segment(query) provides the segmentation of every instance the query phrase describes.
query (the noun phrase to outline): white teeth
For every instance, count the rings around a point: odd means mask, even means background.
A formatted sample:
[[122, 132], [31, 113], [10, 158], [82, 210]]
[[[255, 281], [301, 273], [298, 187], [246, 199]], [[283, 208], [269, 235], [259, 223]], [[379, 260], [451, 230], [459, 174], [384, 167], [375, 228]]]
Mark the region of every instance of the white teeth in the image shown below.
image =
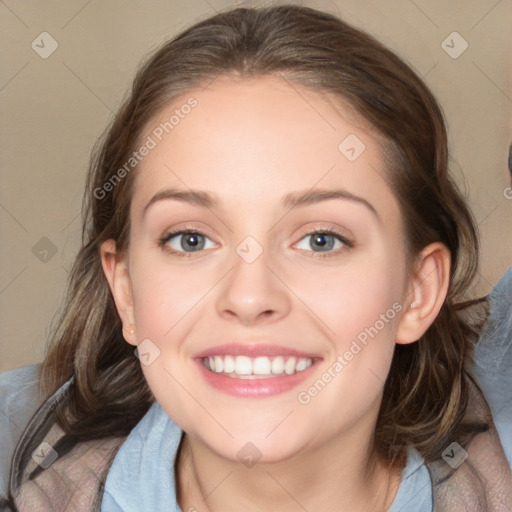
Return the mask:
[[216, 356], [214, 357], [215, 365], [215, 372], [218, 373], [222, 373], [223, 371], [223, 358], [220, 356]]
[[285, 373], [289, 375], [293, 374], [295, 372], [296, 358], [294, 357], [292, 357], [288, 359], [285, 364]]
[[271, 372], [271, 365], [270, 361], [268, 357], [256, 357], [253, 362], [253, 368], [252, 373], [255, 375], [269, 375]]
[[297, 363], [296, 366], [296, 371], [302, 371], [306, 369], [307, 367], [307, 359], [303, 358], [300, 358]]
[[248, 378], [255, 378], [255, 376], [260, 376], [260, 378], [276, 376], [289, 375], [303, 371], [313, 364], [313, 358], [298, 358], [294, 356], [278, 356], [271, 358], [264, 356], [253, 358], [246, 356], [235, 356], [229, 355], [223, 356], [217, 355], [203, 358], [203, 365], [214, 373], [222, 373], [231, 377]]
[[233, 356], [228, 355], [224, 357], [224, 372], [229, 374], [235, 371], [235, 360]]
[[233, 371], [239, 375], [248, 375], [252, 374], [252, 362], [250, 358], [246, 356], [237, 356], [235, 360], [235, 370]]
[[271, 370], [273, 374], [280, 375], [283, 373], [285, 366], [284, 357], [280, 356], [278, 356], [273, 359], [271, 367]]

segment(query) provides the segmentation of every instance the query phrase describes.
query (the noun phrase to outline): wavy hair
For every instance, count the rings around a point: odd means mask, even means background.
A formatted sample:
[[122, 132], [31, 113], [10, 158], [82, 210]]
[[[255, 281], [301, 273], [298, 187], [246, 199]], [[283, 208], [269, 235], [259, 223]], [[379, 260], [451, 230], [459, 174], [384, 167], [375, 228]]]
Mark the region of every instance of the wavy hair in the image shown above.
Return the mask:
[[425, 84], [407, 64], [371, 36], [332, 15], [306, 7], [283, 5], [264, 8], [238, 8], [226, 11], [195, 24], [165, 44], [147, 59], [136, 74], [132, 90], [93, 152], [84, 199], [82, 245], [73, 267], [61, 315], [55, 325], [40, 377], [47, 395], [73, 376], [72, 397], [58, 415], [64, 431], [80, 440], [125, 435], [136, 425], [154, 400], [131, 346], [124, 341], [121, 324], [101, 264], [99, 245], [107, 239], [114, 239], [120, 252], [129, 246], [129, 212], [135, 169], [106, 193], [97, 193], [116, 175], [140, 143], [146, 126], [166, 106], [193, 89], [208, 83], [218, 76], [254, 77], [275, 75], [318, 92], [328, 92], [352, 106], [379, 133], [386, 158], [390, 185], [399, 202], [404, 222], [409, 270], [414, 268], [415, 257], [431, 242], [442, 242], [451, 253], [450, 283], [447, 298], [436, 319], [421, 339], [411, 345], [397, 345], [387, 380], [374, 438], [375, 448], [391, 462], [403, 457], [407, 446], [414, 446], [427, 461], [436, 459], [456, 434], [461, 445], [463, 437], [486, 427], [463, 422], [472, 378], [469, 372], [476, 331], [459, 310], [476, 271], [479, 245], [475, 223], [464, 199], [448, 172], [449, 159], [446, 127], [441, 108]]

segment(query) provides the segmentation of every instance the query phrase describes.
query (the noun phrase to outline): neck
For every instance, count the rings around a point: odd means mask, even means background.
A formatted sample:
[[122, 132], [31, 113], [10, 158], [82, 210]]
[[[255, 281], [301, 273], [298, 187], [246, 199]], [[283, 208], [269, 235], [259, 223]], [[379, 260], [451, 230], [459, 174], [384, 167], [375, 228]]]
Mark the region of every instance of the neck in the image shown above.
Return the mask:
[[276, 510], [287, 512], [303, 510], [310, 512], [331, 510], [357, 512], [383, 512], [390, 507], [398, 489], [403, 463], [391, 467], [376, 454], [371, 446], [371, 435], [366, 445], [362, 443], [360, 434], [352, 440], [340, 439], [277, 463], [258, 463], [249, 468], [240, 463], [220, 457], [198, 440], [184, 436], [176, 462], [176, 473], [178, 501], [183, 511], [193, 510], [215, 512], [228, 512], [242, 510], [249, 512]]

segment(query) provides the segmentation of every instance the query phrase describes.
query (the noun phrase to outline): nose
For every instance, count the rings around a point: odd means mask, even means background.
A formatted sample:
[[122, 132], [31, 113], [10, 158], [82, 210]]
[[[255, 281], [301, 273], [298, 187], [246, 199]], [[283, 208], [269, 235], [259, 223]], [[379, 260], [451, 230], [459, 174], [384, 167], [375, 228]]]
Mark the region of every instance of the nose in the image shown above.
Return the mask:
[[290, 291], [279, 271], [272, 267], [264, 250], [254, 261], [248, 262], [236, 252], [231, 260], [231, 270], [222, 282], [216, 305], [218, 314], [226, 320], [247, 326], [258, 325], [262, 323], [275, 322], [284, 317], [289, 313], [291, 305]]

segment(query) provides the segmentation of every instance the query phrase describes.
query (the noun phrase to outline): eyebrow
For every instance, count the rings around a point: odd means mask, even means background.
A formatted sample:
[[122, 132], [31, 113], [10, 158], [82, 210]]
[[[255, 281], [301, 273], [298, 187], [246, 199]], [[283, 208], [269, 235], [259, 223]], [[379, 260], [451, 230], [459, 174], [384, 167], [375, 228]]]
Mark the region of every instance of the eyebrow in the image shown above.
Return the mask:
[[144, 215], [151, 206], [155, 203], [164, 200], [176, 200], [207, 208], [212, 208], [218, 205], [219, 203], [218, 199], [214, 198], [211, 194], [205, 191], [195, 190], [183, 190], [172, 188], [161, 191], [155, 194], [145, 206], [143, 212]]
[[343, 199], [359, 203], [363, 205], [368, 209], [380, 220], [379, 214], [371, 203], [365, 199], [349, 192], [343, 189], [314, 189], [310, 190], [294, 192], [285, 195], [281, 200], [282, 204], [285, 208], [292, 208], [315, 204], [324, 200], [337, 199]]
[[[379, 214], [370, 202], [343, 189], [310, 189], [303, 191], [298, 191], [289, 193], [282, 197], [281, 201], [282, 207], [291, 209], [319, 203], [319, 202], [332, 199], [342, 199], [356, 202], [363, 205], [375, 215], [378, 220], [380, 220]], [[217, 207], [220, 203], [219, 199], [214, 195], [202, 190], [185, 190], [174, 188], [169, 188], [156, 193], [145, 206], [142, 214], [145, 215], [150, 206], [157, 202], [164, 200], [176, 200], [203, 207], [210, 209]]]

